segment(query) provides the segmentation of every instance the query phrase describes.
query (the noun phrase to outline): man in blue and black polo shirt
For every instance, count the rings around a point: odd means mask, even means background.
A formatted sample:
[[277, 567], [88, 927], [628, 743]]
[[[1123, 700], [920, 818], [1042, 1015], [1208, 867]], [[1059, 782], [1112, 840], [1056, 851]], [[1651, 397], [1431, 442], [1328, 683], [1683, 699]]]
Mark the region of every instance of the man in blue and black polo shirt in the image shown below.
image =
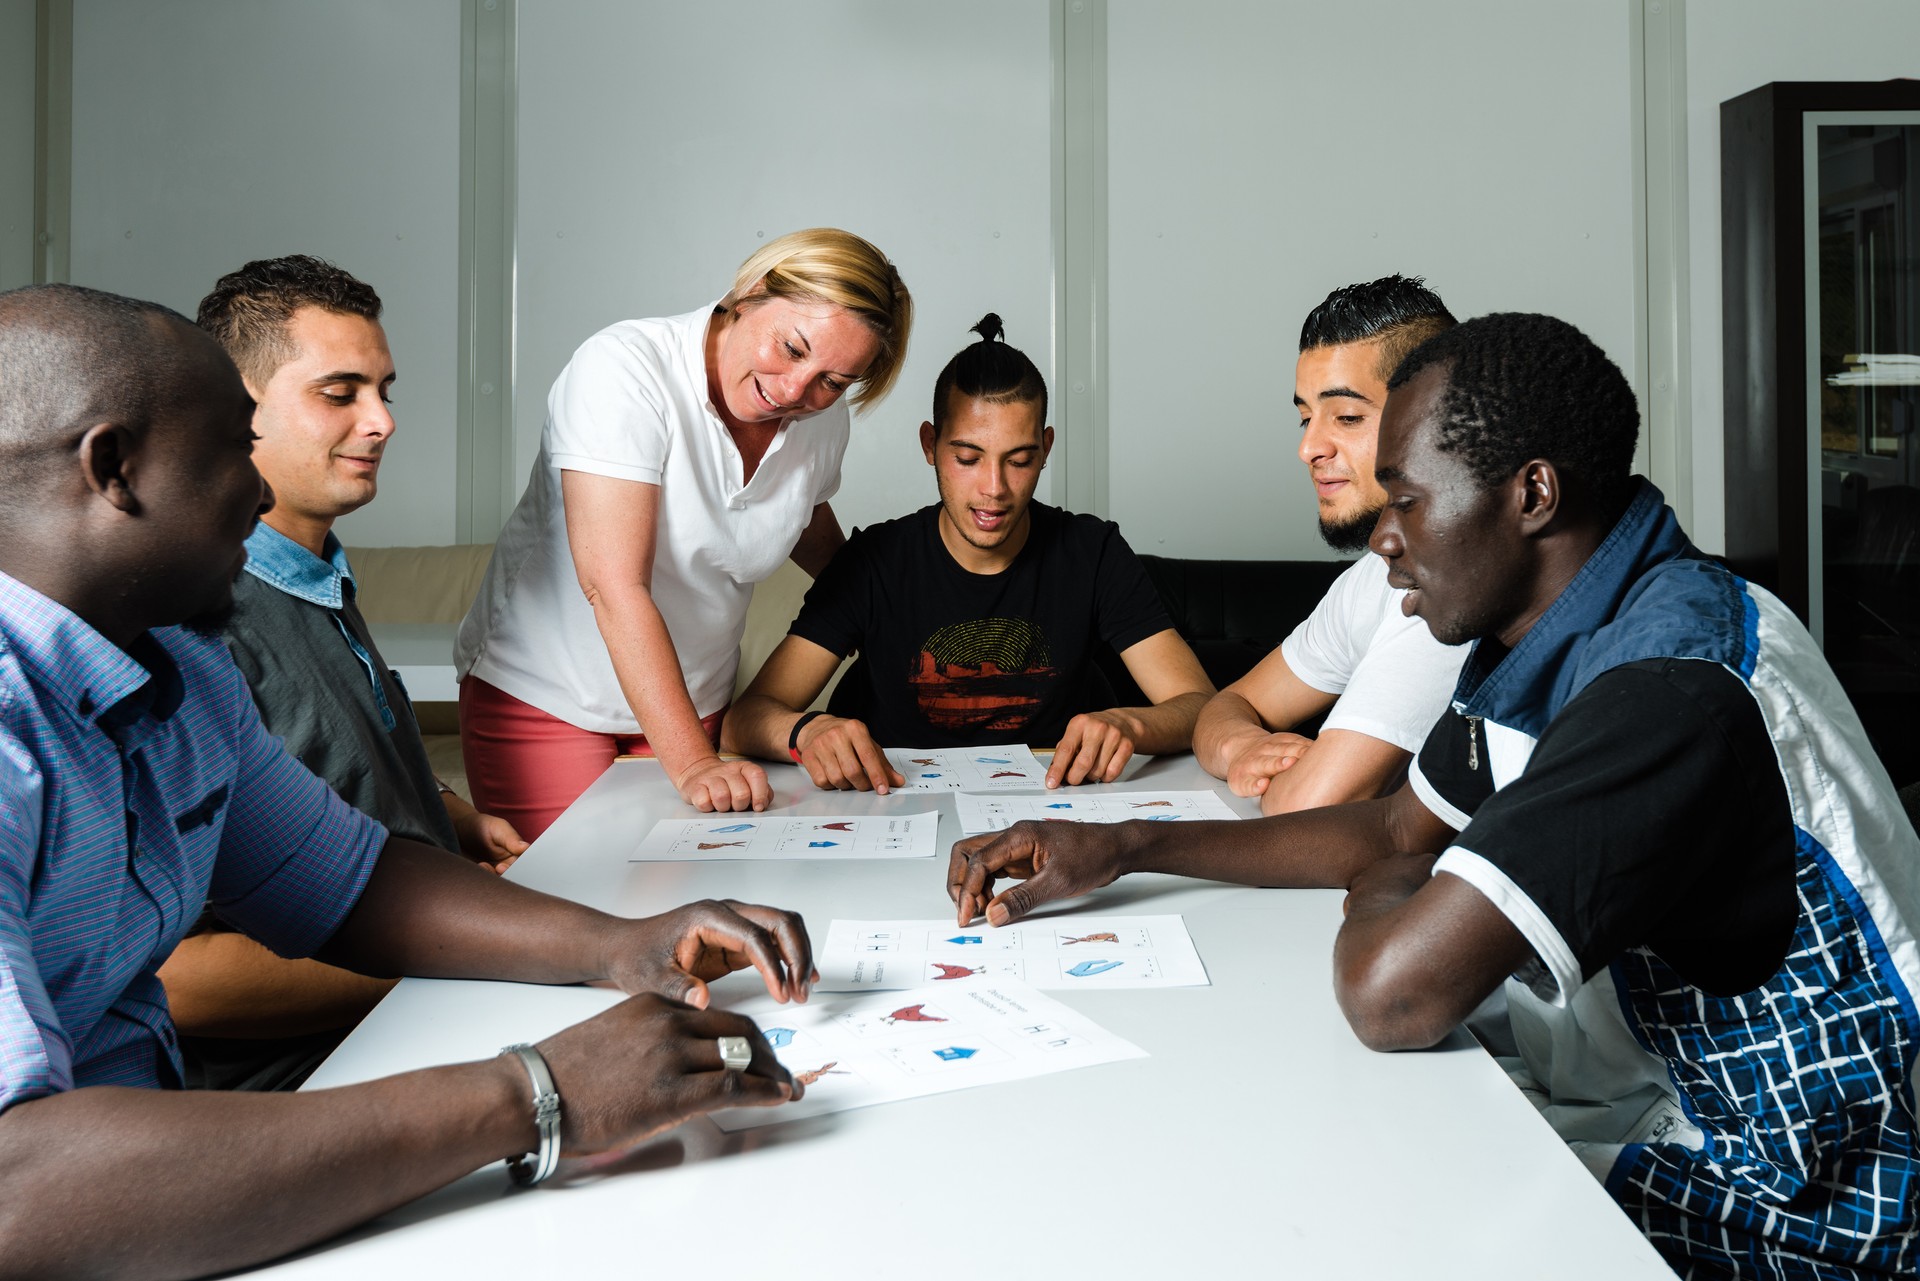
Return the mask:
[[[1545, 316], [1497, 315], [1473, 320], [1416, 348], [1394, 374], [1375, 465], [1388, 499], [1370, 544], [1441, 643], [1475, 641], [1451, 703], [1414, 761], [1407, 786], [1389, 798], [1251, 823], [1014, 831], [957, 845], [948, 878], [963, 920], [982, 910], [997, 923], [1140, 869], [1266, 884], [1351, 887], [1334, 958], [1336, 993], [1359, 1036], [1381, 1050], [1434, 1045], [1503, 984], [1519, 1052], [1514, 1076], [1662, 1253], [1689, 1276], [1841, 1279], [1912, 1274], [1920, 1260], [1920, 1148], [1913, 1090], [1920, 982], [1920, 844], [1845, 695], [1806, 629], [1774, 598], [1696, 551], [1653, 486], [1629, 473], [1639, 413], [1621, 372], [1574, 327]], [[990, 899], [995, 876], [1033, 869], [1031, 879]]]

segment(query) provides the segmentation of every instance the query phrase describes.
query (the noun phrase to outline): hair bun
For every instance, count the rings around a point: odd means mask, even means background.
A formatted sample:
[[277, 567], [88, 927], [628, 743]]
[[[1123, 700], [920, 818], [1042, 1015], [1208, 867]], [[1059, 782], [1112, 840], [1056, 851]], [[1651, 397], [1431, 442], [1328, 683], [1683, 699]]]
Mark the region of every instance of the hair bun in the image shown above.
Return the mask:
[[979, 334], [982, 342], [991, 342], [1003, 339], [1004, 329], [1001, 319], [996, 313], [987, 313], [977, 324], [971, 327], [971, 331]]

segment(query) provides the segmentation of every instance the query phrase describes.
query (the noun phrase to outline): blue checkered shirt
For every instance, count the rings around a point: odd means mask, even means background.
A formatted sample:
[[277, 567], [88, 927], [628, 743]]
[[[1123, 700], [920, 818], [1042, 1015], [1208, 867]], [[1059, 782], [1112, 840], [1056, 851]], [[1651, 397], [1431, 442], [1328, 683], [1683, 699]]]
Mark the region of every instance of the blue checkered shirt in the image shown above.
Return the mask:
[[150, 632], [123, 651], [62, 606], [0, 573], [0, 1106], [87, 1085], [174, 1086], [181, 1078], [174, 1029], [156, 972], [209, 901], [221, 917], [284, 956], [307, 956], [330, 938], [361, 893], [387, 836], [381, 825], [344, 803], [267, 733], [224, 644], [174, 627]]

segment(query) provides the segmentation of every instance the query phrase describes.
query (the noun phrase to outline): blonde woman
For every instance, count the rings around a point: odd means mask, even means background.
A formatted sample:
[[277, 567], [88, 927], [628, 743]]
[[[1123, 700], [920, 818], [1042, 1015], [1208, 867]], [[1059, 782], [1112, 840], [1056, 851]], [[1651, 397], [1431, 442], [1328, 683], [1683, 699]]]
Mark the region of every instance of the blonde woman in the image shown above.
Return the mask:
[[745, 260], [721, 301], [682, 316], [615, 323], [580, 346], [551, 389], [541, 449], [525, 493], [507, 523], [456, 645], [463, 750], [476, 805], [513, 823], [529, 840], [545, 829], [621, 752], [656, 755], [685, 800], [703, 811], [762, 809], [771, 798], [763, 769], [747, 761], [721, 761], [714, 744], [734, 679], [738, 645], [752, 588], [787, 558], [816, 575], [845, 539], [830, 507], [850, 429], [845, 397], [863, 409], [887, 394], [905, 357], [912, 303], [895, 267], [872, 244], [843, 230], [813, 229], [780, 237]]

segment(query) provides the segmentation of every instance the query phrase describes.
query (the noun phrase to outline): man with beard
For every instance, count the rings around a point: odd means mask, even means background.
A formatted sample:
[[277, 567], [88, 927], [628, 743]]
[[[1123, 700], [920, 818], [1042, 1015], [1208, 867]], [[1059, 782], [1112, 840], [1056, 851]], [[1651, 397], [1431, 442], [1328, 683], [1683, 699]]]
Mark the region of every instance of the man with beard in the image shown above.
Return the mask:
[[[1445, 707], [1465, 651], [1436, 643], [1424, 622], [1401, 612], [1402, 592], [1388, 585], [1386, 565], [1378, 556], [1364, 555], [1336, 580], [1314, 612], [1248, 674], [1225, 688], [1206, 705], [1195, 728], [1193, 749], [1201, 764], [1242, 796], [1261, 796], [1263, 813], [1274, 814], [1380, 796], [1399, 782], [1409, 759]], [[1310, 313], [1302, 327], [1294, 399], [1303, 432], [1298, 454], [1313, 476], [1322, 536], [1337, 551], [1364, 552], [1385, 497], [1373, 474], [1378, 428], [1393, 370], [1413, 347], [1456, 324], [1442, 301], [1418, 279], [1396, 275], [1337, 289]], [[1289, 731], [1323, 712], [1328, 713], [1316, 739]]]

